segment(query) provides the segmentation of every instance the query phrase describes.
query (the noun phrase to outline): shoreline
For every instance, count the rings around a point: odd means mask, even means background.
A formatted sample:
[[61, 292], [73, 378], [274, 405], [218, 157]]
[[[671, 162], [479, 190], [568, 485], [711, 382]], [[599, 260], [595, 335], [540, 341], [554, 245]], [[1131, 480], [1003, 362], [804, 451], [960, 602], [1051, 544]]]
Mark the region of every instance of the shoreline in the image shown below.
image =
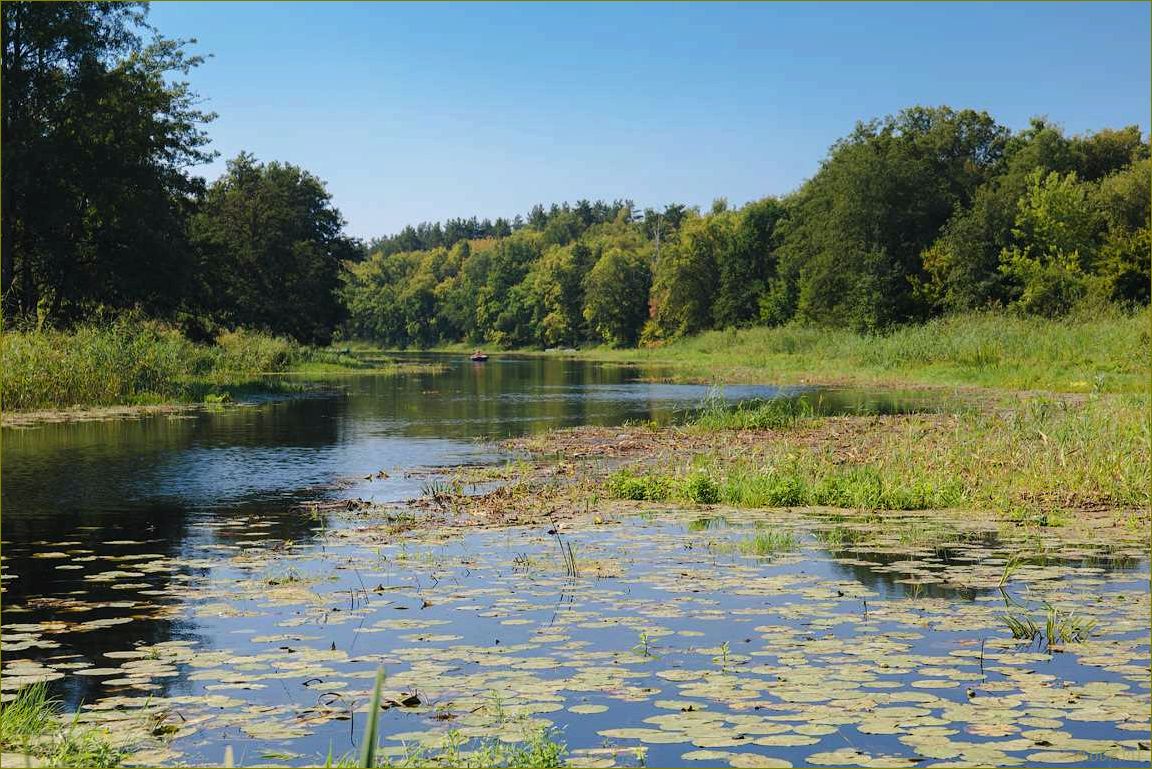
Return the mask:
[[143, 416], [181, 414], [217, 406], [221, 404], [190, 403], [167, 403], [157, 404], [94, 406], [79, 406], [57, 409], [42, 409], [22, 411], [4, 411], [0, 418], [0, 428], [26, 428], [48, 424], [95, 421], [107, 421], [119, 419], [131, 419]]
[[333, 379], [355, 376], [390, 376], [412, 373], [434, 373], [439, 369], [435, 365], [401, 364], [360, 368], [315, 367], [304, 366], [286, 371], [261, 373], [253, 376], [268, 377], [290, 377], [298, 381], [292, 387], [255, 385], [253, 380], [243, 382], [234, 399], [222, 385], [229, 398], [219, 401], [189, 401], [169, 400], [156, 403], [91, 405], [78, 404], [64, 407], [0, 411], [0, 428], [20, 428], [53, 423], [128, 419], [159, 414], [177, 414], [192, 411], [252, 404], [249, 399], [255, 396], [264, 399], [280, 399], [298, 397], [331, 388], [322, 386], [313, 388], [305, 386], [310, 382], [321, 385]]

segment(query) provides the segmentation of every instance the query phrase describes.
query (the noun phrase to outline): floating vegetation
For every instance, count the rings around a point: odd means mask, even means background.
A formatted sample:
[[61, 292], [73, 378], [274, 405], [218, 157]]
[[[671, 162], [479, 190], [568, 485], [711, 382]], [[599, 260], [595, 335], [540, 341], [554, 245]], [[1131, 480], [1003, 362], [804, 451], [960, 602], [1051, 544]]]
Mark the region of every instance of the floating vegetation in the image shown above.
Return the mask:
[[[147, 542], [114, 546], [120, 570], [172, 579], [117, 593], [98, 620], [130, 619], [84, 631], [128, 640], [163, 616], [216, 631], [212, 644], [193, 637], [115, 646], [97, 659], [38, 644], [72, 633], [89, 619], [41, 619], [17, 602], [3, 639], [22, 647], [4, 655], [4, 696], [19, 698], [35, 681], [64, 680], [88, 693], [74, 729], [122, 735], [108, 744], [134, 751], [132, 763], [216, 763], [239, 735], [286, 764], [399, 766], [637, 765], [916, 765], [924, 761], [985, 765], [1057, 762], [1147, 764], [1147, 564], [1139, 539], [1101, 544], [999, 528], [998, 523], [902, 513], [724, 511], [693, 531], [700, 512], [666, 507], [641, 518], [601, 507], [618, 525], [587, 523], [475, 530], [454, 539], [426, 526], [391, 535], [388, 520], [321, 530], [310, 544], [278, 542], [257, 520], [210, 524], [218, 536], [179, 558], [148, 553]], [[1001, 621], [1005, 613], [1035, 624], [1028, 648]], [[1001, 588], [1026, 597], [1031, 610], [1002, 605]], [[593, 563], [613, 563], [620, 579], [601, 580]], [[49, 603], [53, 617], [70, 617], [74, 601]], [[717, 551], [777, 556], [716, 561]], [[243, 533], [244, 547], [225, 548], [224, 532]], [[73, 553], [74, 546], [54, 545], [43, 552]], [[300, 577], [269, 585], [268, 574]], [[83, 581], [104, 590], [119, 582]], [[702, 530], [715, 547], [699, 547]], [[390, 675], [373, 682], [383, 664]]]
[[510, 769], [551, 769], [564, 766], [564, 758], [567, 751], [566, 745], [559, 741], [557, 730], [547, 727], [538, 727], [517, 740], [511, 740], [490, 738], [470, 740], [457, 730], [449, 731], [438, 748], [406, 748], [402, 758], [382, 763], [386, 767], [396, 767], [400, 769], [418, 769], [424, 767], [461, 767], [469, 769], [487, 769], [491, 767], [506, 767]]

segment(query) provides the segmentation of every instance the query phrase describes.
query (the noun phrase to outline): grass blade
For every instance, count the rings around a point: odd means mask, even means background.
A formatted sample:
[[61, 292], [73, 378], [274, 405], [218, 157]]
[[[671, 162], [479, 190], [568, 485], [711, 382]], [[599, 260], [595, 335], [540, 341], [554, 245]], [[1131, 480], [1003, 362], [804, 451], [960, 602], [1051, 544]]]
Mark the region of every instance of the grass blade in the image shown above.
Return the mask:
[[359, 766], [365, 769], [375, 766], [378, 735], [378, 723], [384, 682], [386, 677], [385, 671], [382, 666], [377, 673], [376, 679], [368, 716]]

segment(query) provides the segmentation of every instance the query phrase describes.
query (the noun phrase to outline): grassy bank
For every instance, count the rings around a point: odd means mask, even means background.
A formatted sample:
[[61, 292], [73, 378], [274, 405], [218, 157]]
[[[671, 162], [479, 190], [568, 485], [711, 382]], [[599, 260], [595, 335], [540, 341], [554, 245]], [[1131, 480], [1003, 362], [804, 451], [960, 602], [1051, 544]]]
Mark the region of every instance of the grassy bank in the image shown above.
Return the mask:
[[736, 406], [729, 421], [711, 411], [684, 429], [708, 433], [709, 446], [680, 465], [665, 469], [623, 470], [608, 478], [607, 488], [614, 497], [728, 504], [739, 507], [824, 506], [871, 510], [915, 510], [935, 508], [981, 509], [1011, 520], [1049, 525], [1061, 523], [1071, 516], [1099, 511], [1148, 509], [1150, 468], [1147, 397], [1131, 395], [1090, 397], [1079, 401], [1033, 398], [1010, 409], [996, 408], [963, 410], [952, 414], [890, 417], [795, 418], [790, 422], [777, 422], [771, 440], [747, 441], [748, 416], [759, 410]]
[[72, 331], [5, 332], [0, 340], [0, 397], [4, 411], [119, 405], [134, 405], [227, 400], [245, 392], [290, 389], [296, 385], [270, 381], [263, 376], [270, 373], [300, 373], [312, 376], [388, 367], [385, 363], [366, 363], [353, 355], [303, 346], [291, 340], [248, 331], [231, 332], [220, 335], [215, 344], [195, 344], [170, 327], [154, 322], [124, 322], [107, 325], [84, 326]]
[[43, 682], [23, 688], [14, 698], [0, 707], [0, 747], [13, 766], [42, 765], [57, 767], [83, 767], [102, 768], [119, 766], [126, 755], [126, 751], [114, 745], [104, 731], [67, 721], [59, 712], [59, 703], [49, 697]]
[[869, 512], [949, 509], [1016, 524], [1044, 527], [1068, 525], [1090, 529], [1146, 530], [1152, 478], [1149, 432], [1149, 397], [1138, 394], [1071, 397], [1033, 396], [976, 399], [947, 413], [828, 416], [771, 402], [706, 409], [686, 425], [562, 430], [510, 441], [508, 445], [565, 463], [571, 458], [611, 460], [610, 470], [598, 462], [580, 462], [565, 471], [580, 475], [582, 484], [555, 484], [545, 472], [533, 487], [530, 475], [517, 486], [525, 495], [546, 500], [549, 511], [563, 506], [567, 496], [574, 509], [589, 505], [588, 500], [610, 498], [686, 505], [717, 504], [738, 508], [827, 507]]
[[1108, 307], [1095, 314], [1086, 313], [1057, 320], [1017, 316], [1006, 312], [969, 314], [932, 320], [924, 324], [901, 327], [885, 335], [866, 335], [844, 330], [794, 326], [713, 331], [656, 348], [616, 350], [598, 347], [577, 354], [590, 359], [673, 366], [676, 378], [730, 382], [904, 383], [1066, 392], [1127, 392], [1148, 391], [1150, 364], [1149, 310], [1130, 313]]

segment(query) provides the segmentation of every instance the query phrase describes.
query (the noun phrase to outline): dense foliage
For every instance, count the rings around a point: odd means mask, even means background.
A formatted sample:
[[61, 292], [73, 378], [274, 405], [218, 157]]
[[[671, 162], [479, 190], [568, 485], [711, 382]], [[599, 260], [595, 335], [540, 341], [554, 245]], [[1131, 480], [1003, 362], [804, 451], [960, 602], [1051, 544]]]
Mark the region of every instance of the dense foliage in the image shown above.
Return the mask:
[[203, 277], [204, 307], [228, 325], [275, 330], [305, 342], [327, 342], [343, 315], [337, 294], [343, 262], [360, 254], [356, 245], [342, 234], [344, 223], [322, 182], [301, 168], [281, 163], [260, 164], [251, 155], [243, 154], [228, 163], [226, 174], [210, 186], [192, 220], [192, 241], [201, 261], [198, 274]]
[[375, 242], [366, 261], [350, 266], [344, 290], [349, 334], [400, 347], [462, 341], [510, 346], [559, 346], [598, 341], [616, 346], [659, 342], [712, 329], [798, 322], [870, 332], [951, 312], [1007, 307], [1029, 315], [1059, 316], [1084, 303], [1148, 304], [1150, 280], [1149, 193], [1151, 184], [1149, 146], [1136, 126], [1073, 137], [1040, 119], [1015, 134], [981, 111], [913, 107], [885, 119], [863, 123], [831, 149], [816, 175], [788, 197], [758, 200], [734, 211], [721, 199], [706, 213], [680, 205], [639, 214], [628, 200], [542, 208], [500, 230], [456, 220], [442, 227], [427, 224]]
[[186, 71], [200, 60], [186, 55], [180, 42], [158, 38], [146, 45], [139, 33], [146, 31], [141, 5], [128, 3], [3, 3], [2, 142], [3, 303], [6, 317], [45, 315], [73, 319], [90, 310], [93, 301], [115, 306], [135, 305], [159, 313], [178, 303], [191, 277], [187, 240], [181, 235], [200, 183], [182, 172], [184, 166], [208, 159], [205, 135], [199, 126], [212, 117], [196, 109], [194, 97], [183, 83], [167, 83], [165, 73]]
[[132, 312], [178, 322], [192, 337], [203, 337], [242, 325], [313, 341], [326, 341], [342, 318], [336, 293], [343, 260], [354, 254], [355, 246], [340, 234], [343, 223], [322, 184], [308, 173], [287, 164], [260, 165], [244, 153], [230, 164], [226, 176], [209, 187], [187, 169], [212, 158], [203, 126], [215, 116], [197, 109], [198, 99], [185, 83], [170, 77], [186, 73], [203, 60], [186, 52], [186, 41], [164, 39], [147, 25], [145, 3], [41, 3], [7, 2], [2, 5], [3, 230], [1, 239], [3, 319], [19, 326], [68, 326], [83, 320]]

